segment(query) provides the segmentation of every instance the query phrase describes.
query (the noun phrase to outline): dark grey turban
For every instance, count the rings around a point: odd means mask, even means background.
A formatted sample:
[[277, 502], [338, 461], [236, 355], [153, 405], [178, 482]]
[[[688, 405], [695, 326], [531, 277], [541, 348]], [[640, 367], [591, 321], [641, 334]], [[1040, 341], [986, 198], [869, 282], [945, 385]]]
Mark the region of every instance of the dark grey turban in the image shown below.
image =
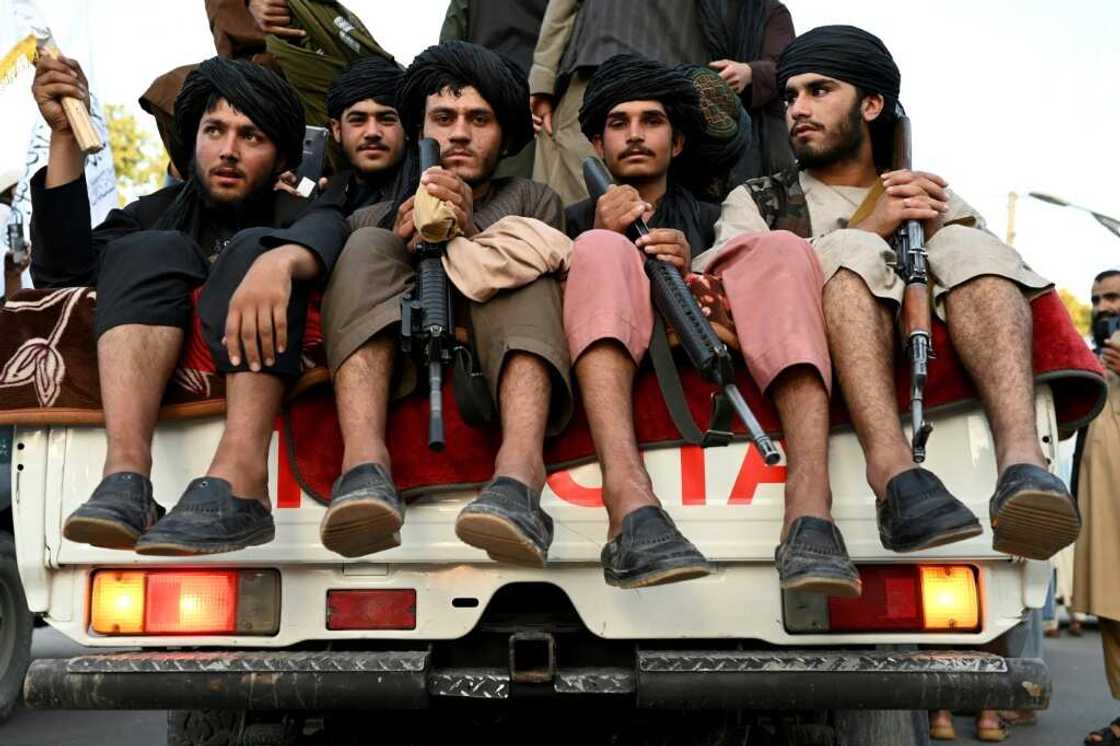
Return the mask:
[[882, 95], [888, 103], [883, 112], [890, 117], [894, 115], [899, 96], [901, 80], [900, 72], [889, 51], [878, 37], [857, 27], [845, 25], [829, 25], [815, 28], [795, 38], [783, 52], [778, 63], [777, 73], [779, 90], [783, 91], [788, 80], [794, 76], [807, 73], [815, 73], [840, 80], [860, 88], [866, 93]]
[[493, 109], [502, 131], [507, 153], [518, 153], [534, 136], [531, 114], [528, 106], [529, 92], [525, 72], [515, 63], [502, 55], [478, 45], [460, 41], [447, 41], [430, 47], [417, 56], [405, 72], [397, 93], [398, 109], [407, 133], [416, 137], [422, 128], [427, 97], [449, 87], [455, 94], [468, 86], [474, 86]]
[[189, 166], [194, 154], [194, 146], [200, 121], [214, 96], [223, 98], [234, 108], [246, 116], [269, 137], [285, 160], [286, 169], [295, 169], [301, 161], [304, 130], [304, 110], [294, 89], [272, 71], [247, 61], [215, 57], [203, 62], [188, 75], [175, 101], [174, 113], [180, 153], [172, 153], [177, 168], [184, 177], [190, 173]]
[[397, 63], [377, 55], [357, 59], [345, 68], [332, 82], [327, 92], [326, 105], [328, 117], [339, 120], [345, 110], [359, 101], [371, 99], [384, 106], [397, 108], [397, 90], [403, 76], [403, 70]]

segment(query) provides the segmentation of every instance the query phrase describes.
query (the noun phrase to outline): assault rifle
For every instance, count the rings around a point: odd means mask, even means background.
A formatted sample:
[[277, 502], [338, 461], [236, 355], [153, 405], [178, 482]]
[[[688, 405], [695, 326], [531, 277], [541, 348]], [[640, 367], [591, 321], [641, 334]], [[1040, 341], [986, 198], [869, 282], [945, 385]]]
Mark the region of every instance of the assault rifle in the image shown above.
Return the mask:
[[[678, 333], [683, 347], [691, 362], [704, 378], [721, 387], [732, 407], [746, 427], [750, 438], [759, 450], [765, 462], [772, 465], [780, 461], [780, 455], [770, 439], [764, 432], [734, 382], [734, 366], [730, 351], [715, 333], [677, 268], [642, 252], [644, 259], [644, 269], [650, 281], [652, 299], [657, 310]], [[607, 191], [612, 182], [610, 174], [597, 158], [589, 157], [583, 161], [584, 179], [591, 197], [597, 201]], [[633, 242], [650, 231], [644, 220], [639, 217], [627, 230], [626, 236]]]
[[[926, 443], [933, 427], [925, 418], [924, 405], [924, 391], [928, 370], [928, 362], [933, 356], [931, 332], [931, 315], [924, 231], [922, 224], [916, 220], [907, 220], [900, 226], [893, 240], [893, 246], [897, 254], [896, 270], [905, 284], [901, 313], [901, 330], [910, 366], [911, 380], [910, 410], [913, 436], [911, 444], [913, 460], [919, 464], [925, 460]], [[912, 139], [910, 121], [899, 104], [894, 143], [894, 168], [911, 170]]]
[[[445, 445], [445, 436], [442, 401], [442, 367], [450, 363], [457, 343], [453, 331], [450, 285], [441, 260], [446, 250], [446, 242], [430, 243], [421, 239], [414, 252], [418, 260], [415, 285], [412, 291], [401, 300], [401, 347], [407, 353], [418, 352], [427, 366], [428, 373], [430, 405], [428, 447], [434, 451], [442, 451]], [[420, 174], [441, 163], [439, 145], [434, 139], [424, 138], [419, 143]]]

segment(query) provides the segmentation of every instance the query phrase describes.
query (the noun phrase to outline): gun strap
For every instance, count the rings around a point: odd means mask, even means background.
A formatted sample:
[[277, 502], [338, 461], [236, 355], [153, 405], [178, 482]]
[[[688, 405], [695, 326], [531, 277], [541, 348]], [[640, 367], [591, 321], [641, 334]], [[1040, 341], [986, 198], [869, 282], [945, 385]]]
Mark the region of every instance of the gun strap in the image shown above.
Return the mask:
[[669, 345], [665, 325], [659, 313], [655, 313], [649, 351], [661, 393], [674, 425], [686, 442], [703, 447], [727, 445], [731, 439], [730, 425], [731, 419], [731, 408], [721, 392], [713, 395], [713, 411], [708, 430], [700, 431], [685, 400], [682, 382]]

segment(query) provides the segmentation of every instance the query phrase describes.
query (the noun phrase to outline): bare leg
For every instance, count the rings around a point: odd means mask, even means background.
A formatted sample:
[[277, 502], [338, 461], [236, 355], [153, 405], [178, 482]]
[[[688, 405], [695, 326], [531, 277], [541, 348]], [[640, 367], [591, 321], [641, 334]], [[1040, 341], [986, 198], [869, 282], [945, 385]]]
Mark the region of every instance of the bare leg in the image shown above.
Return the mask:
[[642, 507], [660, 505], [638, 449], [633, 418], [633, 384], [636, 368], [629, 354], [621, 344], [610, 339], [600, 341], [587, 348], [575, 363], [574, 369], [581, 391], [593, 441], [603, 474], [603, 498], [609, 517], [608, 541], [621, 533], [623, 517]]
[[542, 359], [530, 353], [516, 352], [510, 355], [503, 367], [499, 383], [499, 403], [503, 436], [501, 446], [495, 460], [495, 475], [512, 477], [536, 491], [543, 487], [546, 476], [543, 454], [543, 446], [551, 398], [552, 383], [547, 365]]
[[830, 509], [831, 505], [827, 457], [829, 428], [829, 401], [825, 387], [815, 368], [807, 365], [799, 365], [785, 370], [771, 384], [769, 392], [777, 407], [782, 425], [788, 470], [785, 492], [786, 505], [782, 537], [783, 542], [792, 523], [800, 517], [811, 516], [831, 521]]
[[269, 503], [267, 466], [268, 452], [274, 430], [274, 421], [279, 412], [286, 384], [282, 378], [267, 374], [243, 372], [226, 375], [227, 409], [225, 429], [207, 475], [224, 479], [231, 483], [233, 495], [245, 499], [256, 499], [267, 507]]
[[949, 331], [955, 349], [976, 385], [991, 427], [996, 449], [997, 467], [1000, 474], [1009, 466], [1019, 463], [1027, 463], [1047, 468], [1039, 441], [1035, 418], [1033, 373], [1031, 359], [1032, 326], [1030, 309], [1020, 290], [1014, 283], [999, 277], [983, 276], [953, 289], [946, 300]]
[[903, 433], [898, 412], [892, 365], [894, 357], [894, 329], [892, 316], [887, 306], [874, 297], [860, 277], [847, 269], [840, 269], [824, 287], [824, 308], [832, 360], [858, 437], [866, 458], [868, 482], [879, 500], [885, 499], [887, 485], [894, 476], [914, 467], [911, 451]]
[[111, 328], [98, 339], [97, 350], [103, 409], [105, 413], [108, 448], [103, 472], [105, 476], [120, 472], [135, 472], [148, 476], [151, 470], [151, 443], [162, 397], [179, 357], [183, 339], [183, 330], [173, 327], [128, 324]]
[[344, 443], [342, 470], [344, 474], [359, 464], [372, 462], [381, 466], [391, 473], [390, 457], [385, 438], [392, 368], [396, 352], [394, 336], [382, 334], [367, 342], [345, 361], [335, 375], [334, 382], [339, 421]]

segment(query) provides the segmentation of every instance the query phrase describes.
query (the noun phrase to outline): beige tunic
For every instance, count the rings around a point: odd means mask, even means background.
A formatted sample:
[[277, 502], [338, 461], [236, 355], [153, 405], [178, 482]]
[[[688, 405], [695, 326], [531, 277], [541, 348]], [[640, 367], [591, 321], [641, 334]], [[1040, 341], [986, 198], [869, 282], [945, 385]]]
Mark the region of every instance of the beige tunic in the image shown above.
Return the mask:
[[1083, 527], [1076, 546], [1073, 610], [1120, 621], [1120, 376], [1108, 371], [1109, 396], [1104, 411], [1088, 426], [1079, 469], [1078, 499], [1083, 521]]
[[[812, 239], [826, 282], [842, 267], [859, 274], [876, 297], [900, 303], [905, 284], [894, 270], [895, 252], [885, 240], [873, 233], [848, 228], [848, 222], [868, 194], [870, 188], [829, 186], [803, 171], [799, 176], [809, 210], [813, 233]], [[981, 275], [999, 275], [1016, 282], [1030, 294], [1049, 288], [1052, 284], [1029, 269], [1019, 254], [988, 231], [982, 217], [962, 199], [950, 191], [950, 202], [944, 225], [926, 244], [937, 314], [944, 320], [943, 295], [953, 288]], [[723, 203], [721, 217], [716, 227], [716, 240], [712, 249], [698, 256], [693, 263], [694, 270], [703, 271], [734, 236], [769, 230], [746, 186], [740, 186], [731, 192]]]

